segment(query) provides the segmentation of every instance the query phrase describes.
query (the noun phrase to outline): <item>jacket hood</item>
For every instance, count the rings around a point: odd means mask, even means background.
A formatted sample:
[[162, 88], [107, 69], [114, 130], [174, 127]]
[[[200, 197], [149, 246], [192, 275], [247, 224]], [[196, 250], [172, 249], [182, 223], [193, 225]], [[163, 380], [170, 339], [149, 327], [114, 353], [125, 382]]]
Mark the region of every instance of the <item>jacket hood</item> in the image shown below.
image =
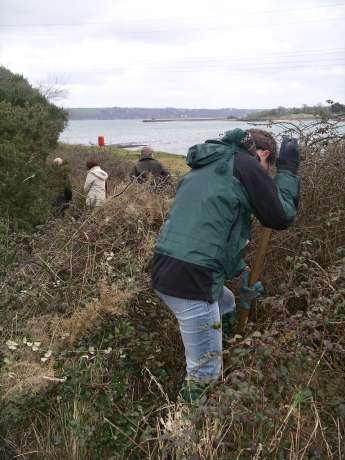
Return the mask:
[[92, 168], [91, 168], [89, 172], [90, 173], [97, 177], [99, 179], [104, 180], [104, 181], [108, 179], [108, 174], [99, 167], [101, 166], [96, 166]]
[[203, 144], [197, 144], [193, 146], [188, 150], [186, 162], [192, 168], [200, 168], [217, 160], [228, 153], [229, 154], [228, 146], [237, 147], [247, 150], [250, 153], [254, 155], [256, 151], [254, 140], [249, 132], [238, 128], [234, 129], [236, 130], [227, 131], [221, 139], [208, 140]]
[[225, 135], [220, 139], [226, 144], [234, 144], [248, 151], [251, 155], [256, 156], [256, 147], [254, 139], [249, 131], [237, 128], [234, 130], [225, 132]]

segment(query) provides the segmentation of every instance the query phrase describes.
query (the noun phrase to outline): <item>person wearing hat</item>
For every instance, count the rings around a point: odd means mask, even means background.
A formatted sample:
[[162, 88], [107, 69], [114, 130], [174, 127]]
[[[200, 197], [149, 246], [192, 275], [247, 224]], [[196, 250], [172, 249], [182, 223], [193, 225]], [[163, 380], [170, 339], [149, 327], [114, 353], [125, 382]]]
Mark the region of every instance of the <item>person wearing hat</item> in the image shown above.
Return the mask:
[[144, 146], [141, 150], [139, 161], [134, 165], [130, 173], [130, 176], [137, 179], [138, 182], [144, 182], [149, 178], [150, 174], [156, 179], [164, 180], [171, 175], [170, 174], [169, 171], [157, 160], [153, 157], [154, 152], [152, 148], [148, 146]]
[[[252, 216], [256, 217], [263, 226], [278, 230], [284, 230], [292, 223], [297, 212], [299, 189], [297, 170], [299, 162], [297, 139], [284, 138], [280, 150], [275, 178], [271, 178], [269, 171], [275, 163], [277, 146], [275, 140], [269, 132], [254, 129], [247, 131], [236, 129], [228, 132], [220, 139], [207, 141], [189, 148], [186, 160], [191, 169], [179, 182], [175, 198], [166, 221], [161, 230], [155, 246], [152, 268], [152, 284], [156, 293], [175, 315], [178, 321], [185, 350], [187, 376], [181, 394], [184, 399], [190, 401], [198, 399], [211, 382], [216, 382], [221, 372], [223, 334], [230, 331], [235, 309], [235, 298], [231, 291], [224, 286], [225, 281], [237, 277], [247, 267], [242, 258], [250, 235]], [[261, 283], [248, 287], [248, 276], [242, 276], [243, 283], [240, 293], [240, 302], [247, 302], [249, 297], [256, 298], [262, 289]]]

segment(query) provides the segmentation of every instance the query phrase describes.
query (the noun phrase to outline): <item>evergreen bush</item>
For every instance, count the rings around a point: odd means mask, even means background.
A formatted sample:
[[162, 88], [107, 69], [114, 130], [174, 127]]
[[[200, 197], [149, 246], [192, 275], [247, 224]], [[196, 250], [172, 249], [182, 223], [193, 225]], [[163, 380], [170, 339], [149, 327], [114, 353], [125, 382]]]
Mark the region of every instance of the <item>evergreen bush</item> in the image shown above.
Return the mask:
[[67, 119], [66, 112], [48, 101], [38, 90], [33, 88], [24, 77], [12, 73], [4, 67], [0, 67], [0, 210], [0, 214], [9, 221], [13, 228], [29, 229], [38, 224], [45, 222], [51, 211], [54, 190], [50, 186], [47, 171], [47, 158], [49, 154], [56, 146], [60, 132], [64, 129]]

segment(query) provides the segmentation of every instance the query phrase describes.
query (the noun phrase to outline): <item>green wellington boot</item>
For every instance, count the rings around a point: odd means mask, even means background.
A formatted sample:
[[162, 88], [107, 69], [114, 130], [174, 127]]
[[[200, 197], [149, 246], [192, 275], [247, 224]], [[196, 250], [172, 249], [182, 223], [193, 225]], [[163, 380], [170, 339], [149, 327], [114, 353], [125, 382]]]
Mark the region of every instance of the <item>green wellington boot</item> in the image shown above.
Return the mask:
[[186, 380], [182, 386], [179, 395], [182, 400], [187, 403], [191, 404], [195, 403], [200, 400], [201, 397], [206, 393], [208, 388], [209, 388], [209, 384], [205, 383], [201, 383], [196, 381], [190, 380]]
[[235, 312], [229, 312], [231, 313], [227, 313], [222, 316], [222, 330], [223, 348], [225, 344], [226, 345], [227, 341], [233, 336], [235, 319]]

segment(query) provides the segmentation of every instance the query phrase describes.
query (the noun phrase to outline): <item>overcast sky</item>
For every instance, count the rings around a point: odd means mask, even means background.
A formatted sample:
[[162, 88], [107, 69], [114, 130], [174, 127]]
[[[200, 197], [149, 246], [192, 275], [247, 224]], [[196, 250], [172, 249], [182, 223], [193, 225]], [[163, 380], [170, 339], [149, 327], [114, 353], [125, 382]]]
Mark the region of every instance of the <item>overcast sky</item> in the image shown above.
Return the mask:
[[327, 99], [345, 102], [345, 0], [339, 0], [242, 0], [58, 0], [0, 0], [0, 63], [15, 72], [23, 74], [34, 85], [58, 85], [69, 92], [61, 104], [70, 107], [132, 106], [141, 107], [221, 107], [260, 108], [322, 103]]

